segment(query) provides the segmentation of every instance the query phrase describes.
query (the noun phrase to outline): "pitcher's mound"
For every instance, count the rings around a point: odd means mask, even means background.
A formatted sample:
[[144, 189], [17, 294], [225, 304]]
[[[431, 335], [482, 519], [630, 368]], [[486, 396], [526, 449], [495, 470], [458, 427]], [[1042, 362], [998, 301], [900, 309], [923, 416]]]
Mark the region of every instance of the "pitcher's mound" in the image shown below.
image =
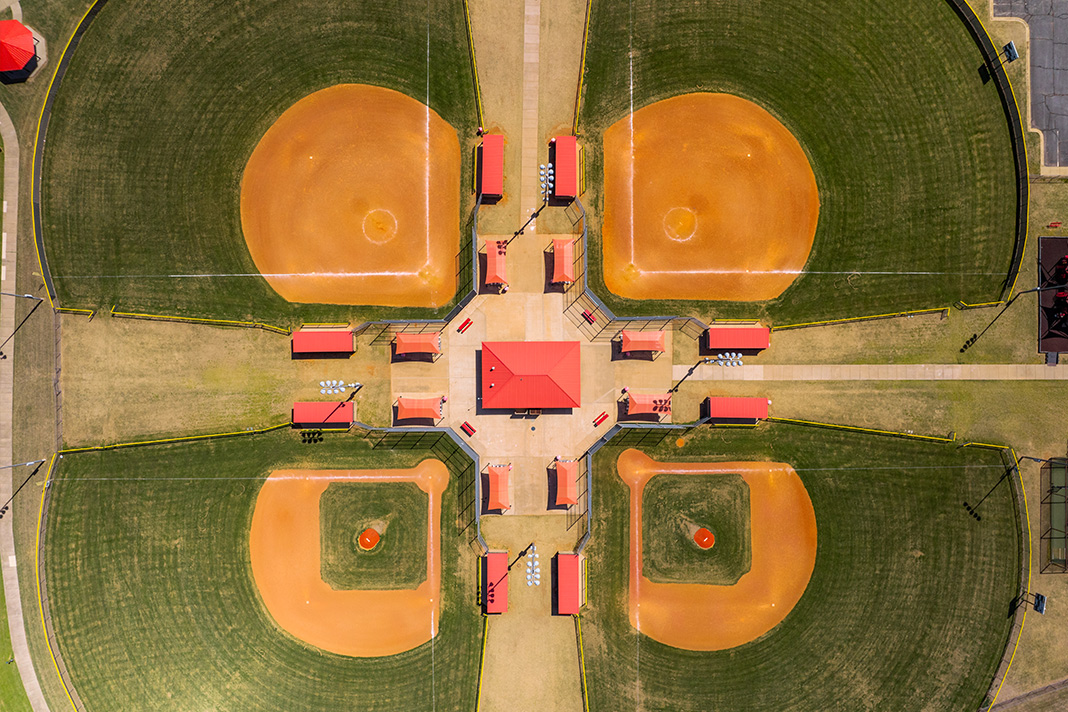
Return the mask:
[[255, 265], [275, 291], [291, 302], [437, 307], [449, 302], [456, 290], [455, 258], [459, 250], [459, 208], [460, 148], [454, 129], [424, 104], [398, 92], [372, 85], [338, 85], [313, 93], [290, 107], [268, 130], [249, 158], [241, 188], [242, 230]]
[[605, 214], [603, 229], [604, 278], [608, 289], [621, 296], [638, 299], [687, 299], [757, 301], [778, 297], [802, 272], [813, 244], [819, 211], [819, 197], [814, 174], [798, 141], [777, 119], [757, 104], [733, 95], [700, 93], [672, 97], [643, 108], [610, 126], [604, 136]]

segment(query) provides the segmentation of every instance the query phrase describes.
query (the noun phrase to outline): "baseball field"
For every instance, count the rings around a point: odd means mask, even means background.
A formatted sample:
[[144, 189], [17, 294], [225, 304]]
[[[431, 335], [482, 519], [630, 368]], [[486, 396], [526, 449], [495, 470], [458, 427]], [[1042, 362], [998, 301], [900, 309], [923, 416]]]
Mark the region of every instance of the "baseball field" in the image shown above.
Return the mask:
[[[589, 547], [589, 606], [582, 618], [591, 709], [696, 710], [819, 710], [840, 709], [965, 710], [979, 707], [1002, 654], [1011, 624], [1009, 613], [1019, 575], [1019, 544], [1013, 505], [1000, 457], [993, 452], [770, 423], [754, 430], [695, 431], [680, 448], [672, 437], [642, 454], [609, 443], [596, 454], [593, 491], [594, 521]], [[638, 634], [647, 611], [626, 606], [634, 550], [629, 488], [622, 478], [640, 461], [652, 484], [658, 471], [675, 472], [679, 465], [650, 462], [648, 458], [664, 463], [683, 463], [691, 471], [743, 471], [754, 463], [775, 462], [791, 465], [811, 501], [817, 527], [815, 562], [801, 598], [781, 623], [767, 634], [728, 650], [686, 650], [659, 642], [659, 631]], [[961, 502], [977, 503], [989, 491], [979, 522], [968, 515]], [[686, 631], [709, 622], [675, 618], [673, 625]], [[678, 560], [687, 561], [689, 551], [680, 542]], [[754, 514], [754, 567], [759, 533]], [[759, 596], [752, 601], [755, 615], [762, 608]], [[687, 509], [686, 497], [679, 500], [680, 514]]]
[[[1015, 236], [1015, 183], [1008, 123], [994, 84], [981, 80], [982, 54], [949, 3], [920, 0], [787, 0], [770, 8], [766, 3], [665, 5], [647, 0], [593, 4], [580, 128], [586, 146], [591, 182], [585, 203], [591, 207], [590, 282], [616, 313], [762, 317], [773, 322], [804, 321], [998, 299], [1008, 274]], [[739, 255], [747, 229], [776, 220], [767, 196], [725, 209], [694, 203], [688, 186], [717, 181], [717, 172], [737, 168], [729, 152], [700, 149], [690, 138], [699, 129], [682, 121], [673, 142], [668, 121], [659, 131], [663, 141], [653, 150], [641, 129], [642, 117], [662, 100], [695, 92], [726, 93], [750, 101], [769, 113], [802, 147], [818, 187], [819, 215], [810, 254], [801, 253], [803, 273], [787, 261], [760, 263], [762, 241], [755, 253]], [[678, 243], [671, 208], [688, 208], [698, 223], [727, 225], [730, 231], [710, 242], [698, 234], [688, 243]], [[697, 289], [701, 281], [735, 273], [744, 282], [761, 269], [782, 283], [781, 268], [792, 278], [781, 294], [753, 287], [742, 296], [729, 280]], [[790, 172], [757, 162], [738, 181], [759, 183], [770, 197], [790, 186]], [[632, 238], [652, 250], [658, 244], [667, 257], [619, 253]], [[706, 145], [731, 127], [713, 116], [702, 125]], [[759, 239], [797, 243], [792, 231], [780, 229]], [[670, 193], [650, 205], [633, 203], [656, 189]], [[690, 254], [684, 265], [666, 263], [683, 253]]]
[[[303, 445], [293, 432], [281, 431], [247, 438], [66, 456], [58, 467], [49, 510], [45, 566], [57, 638], [73, 682], [89, 709], [117, 709], [312, 710], [474, 709], [482, 625], [474, 599], [475, 553], [457, 525], [457, 472], [449, 472], [448, 485], [432, 509], [440, 508], [440, 548], [429, 556], [426, 538], [395, 554], [418, 562], [440, 579], [440, 597], [433, 596], [441, 617], [396, 610], [382, 619], [398, 629], [417, 623], [425, 641], [436, 624], [434, 639], [399, 654], [365, 658], [334, 654], [305, 642], [276, 623], [250, 547], [257, 504], [270, 473], [281, 470], [403, 470], [441, 457], [428, 451], [375, 449], [353, 436], [328, 437], [316, 445]], [[399, 596], [417, 591], [349, 591], [334, 594]], [[325, 480], [294, 480], [296, 487], [326, 488]], [[290, 592], [300, 590], [298, 566], [291, 567]], [[440, 556], [440, 574], [426, 568], [431, 557]], [[437, 475], [440, 464], [431, 466], [432, 481], [444, 485]], [[332, 619], [336, 630], [345, 627], [341, 617]], [[308, 546], [306, 561], [312, 561], [315, 546]], [[387, 526], [382, 544], [395, 534]], [[319, 517], [312, 517], [316, 536], [319, 532]], [[294, 508], [303, 500], [286, 498]]]
[[[200, 3], [184, 0], [150, 8], [124, 0], [111, 0], [98, 14], [75, 52], [54, 102], [44, 166], [42, 207], [49, 265], [62, 305], [94, 308], [118, 304], [127, 310], [280, 321], [326, 321], [405, 316], [418, 304], [420, 316], [443, 312], [456, 298], [459, 235], [470, 211], [470, 161], [458, 162], [469, 153], [477, 117], [462, 5], [409, 2], [278, 2]], [[383, 150], [391, 159], [368, 173], [349, 173], [347, 182], [324, 193], [321, 183], [356, 156], [347, 144], [318, 150], [321, 173], [307, 176], [283, 194], [305, 211], [287, 218], [301, 221], [303, 251], [285, 257], [260, 248], [262, 232], [247, 242], [242, 224], [241, 187], [250, 156], [284, 113], [320, 90], [342, 84], [369, 85], [398, 92], [424, 108], [401, 112], [378, 133], [365, 120], [363, 150]], [[355, 219], [340, 220], [324, 208], [351, 206], [368, 182], [378, 185], [376, 197]], [[295, 288], [296, 278], [261, 276], [263, 271], [282, 275], [310, 270], [341, 275], [316, 280], [316, 287]], [[302, 128], [313, 145], [336, 138], [308, 116]], [[374, 276], [384, 272], [413, 273], [408, 277]], [[418, 242], [420, 261], [406, 252]], [[360, 131], [350, 129], [347, 140], [355, 143]], [[438, 148], [452, 142], [448, 156]]]

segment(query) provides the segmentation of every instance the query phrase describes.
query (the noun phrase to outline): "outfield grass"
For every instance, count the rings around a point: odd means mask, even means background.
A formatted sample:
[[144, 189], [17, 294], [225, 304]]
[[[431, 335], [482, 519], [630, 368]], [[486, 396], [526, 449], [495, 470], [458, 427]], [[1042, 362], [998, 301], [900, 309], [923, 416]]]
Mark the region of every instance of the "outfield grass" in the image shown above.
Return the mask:
[[407, 467], [436, 454], [423, 450], [376, 450], [350, 435], [330, 437], [314, 447], [302, 446], [294, 434], [283, 430], [269, 435], [202, 443], [66, 456], [58, 469], [48, 514], [45, 562], [53, 616], [61, 650], [81, 698], [91, 710], [333, 710], [472, 710], [477, 686], [481, 623], [474, 599], [476, 565], [468, 535], [457, 530], [457, 483], [455, 475], [442, 499], [442, 596], [439, 634], [432, 642], [396, 656], [363, 659], [338, 656], [310, 647], [276, 628], [262, 606], [250, 570], [248, 533], [258, 488], [269, 471], [278, 468], [354, 468]]
[[[464, 168], [458, 229], [462, 230], [472, 203], [469, 159], [477, 120], [462, 5], [414, 1], [325, 3], [306, 0], [262, 0], [207, 4], [184, 0], [151, 7], [126, 0], [111, 0], [96, 18], [75, 52], [53, 108], [44, 167], [43, 216], [49, 264], [62, 305], [204, 315], [235, 319], [331, 321], [407, 315], [413, 310], [299, 305], [283, 301], [259, 275], [242, 237], [238, 200], [242, 171], [255, 145], [283, 111], [311, 92], [340, 83], [368, 83], [392, 88], [427, 103], [460, 133]], [[175, 278], [166, 275], [217, 275]]]
[[[1015, 236], [1014, 174], [1008, 125], [994, 83], [982, 84], [978, 70], [983, 63], [980, 51], [948, 2], [924, 0], [786, 0], [777, 4], [720, 2], [665, 5], [647, 0], [593, 4], [581, 129], [587, 147], [591, 208], [590, 283], [617, 313], [761, 317], [777, 324], [948, 305], [957, 300], [974, 303], [997, 299], [1008, 273]], [[692, 91], [729, 92], [754, 101], [773, 113], [798, 139], [808, 155], [820, 189], [821, 209], [815, 244], [804, 273], [780, 298], [760, 303], [625, 300], [608, 293], [603, 284], [599, 217], [604, 207], [597, 186], [603, 175], [601, 133], [631, 111], [667, 97]]]
[[[648, 482], [642, 495], [643, 575], [654, 582], [732, 585], [751, 568], [750, 508], [749, 487], [740, 475], [675, 475], [659, 474]], [[703, 550], [694, 542], [692, 530], [697, 527], [707, 527], [715, 537], [715, 544], [710, 550]]]
[[701, 653], [671, 648], [635, 633], [627, 618], [628, 490], [614, 470], [620, 447], [608, 445], [595, 456], [593, 531], [589, 546], [589, 606], [582, 619], [591, 709], [694, 710], [901, 710], [974, 711], [982, 701], [1005, 648], [1011, 624], [1009, 609], [1020, 576], [1019, 545], [1009, 487], [1001, 481], [982, 505], [980, 523], [969, 517], [961, 502], [975, 503], [996, 484], [1004, 471], [998, 453], [784, 425], [766, 425], [752, 431], [700, 430], [680, 449], [671, 437], [648, 453], [663, 461], [771, 460], [790, 463], [797, 469], [813, 502], [818, 526], [818, 550], [815, 568], [804, 596], [783, 623], [761, 639], [731, 650]]
[[[426, 579], [428, 495], [411, 482], [387, 482], [347, 483], [336, 482], [329, 485], [320, 498], [321, 568], [322, 579], [336, 590], [384, 590], [415, 589]], [[380, 542], [370, 551], [362, 550], [358, 543], [359, 534], [373, 524], [383, 533]]]

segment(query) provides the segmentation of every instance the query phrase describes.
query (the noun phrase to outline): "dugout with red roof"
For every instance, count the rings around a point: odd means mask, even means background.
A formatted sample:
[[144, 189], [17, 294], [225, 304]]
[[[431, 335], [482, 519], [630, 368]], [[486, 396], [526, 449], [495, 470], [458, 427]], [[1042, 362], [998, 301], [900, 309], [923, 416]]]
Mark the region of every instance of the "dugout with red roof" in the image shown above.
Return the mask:
[[292, 412], [292, 422], [299, 426], [322, 426], [326, 425], [341, 426], [351, 426], [354, 420], [354, 404], [350, 402], [320, 402], [294, 402]]
[[707, 344], [708, 348], [713, 351], [735, 349], [745, 351], [756, 351], [768, 348], [770, 344], [770, 328], [760, 324], [750, 324], [748, 325], [712, 326], [708, 329]]
[[500, 614], [506, 612], [508, 607], [508, 552], [489, 552], [482, 557], [483, 581], [483, 606], [487, 614]]
[[478, 178], [479, 194], [485, 197], [498, 198], [503, 196], [503, 190], [504, 136], [499, 134], [484, 134], [479, 150]]
[[582, 605], [582, 585], [581, 558], [579, 554], [569, 553], [557, 553], [556, 558], [556, 584], [555, 589], [556, 599], [555, 614], [560, 615], [577, 615]]
[[714, 422], [730, 424], [756, 424], [759, 420], [768, 418], [768, 398], [758, 397], [710, 397], [705, 402], [706, 411], [710, 419]]
[[487, 409], [561, 409], [581, 407], [581, 350], [579, 341], [537, 341], [533, 342], [482, 342], [481, 385], [482, 406]]
[[292, 333], [292, 354], [296, 356], [302, 355], [325, 354], [352, 354], [354, 350], [353, 332], [349, 329], [300, 329]]
[[554, 167], [554, 186], [553, 195], [557, 198], [577, 198], [579, 187], [579, 170], [578, 149], [576, 137], [567, 135], [553, 138], [550, 147], [550, 159]]

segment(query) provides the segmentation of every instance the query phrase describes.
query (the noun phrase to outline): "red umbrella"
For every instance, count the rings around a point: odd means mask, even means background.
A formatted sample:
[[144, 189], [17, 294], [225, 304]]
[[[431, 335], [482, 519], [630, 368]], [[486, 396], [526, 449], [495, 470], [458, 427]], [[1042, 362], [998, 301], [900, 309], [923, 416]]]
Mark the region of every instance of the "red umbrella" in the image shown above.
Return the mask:
[[16, 20], [2, 20], [0, 24], [0, 72], [21, 71], [36, 55], [35, 44], [31, 30]]

